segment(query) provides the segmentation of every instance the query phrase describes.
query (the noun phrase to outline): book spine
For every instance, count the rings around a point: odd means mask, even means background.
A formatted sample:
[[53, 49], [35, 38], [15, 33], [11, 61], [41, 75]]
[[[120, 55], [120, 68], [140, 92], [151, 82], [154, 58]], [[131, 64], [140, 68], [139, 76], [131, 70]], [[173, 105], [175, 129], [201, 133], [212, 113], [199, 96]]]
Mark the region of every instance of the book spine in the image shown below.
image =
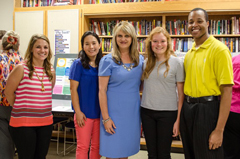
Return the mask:
[[175, 18], [174, 20], [174, 32], [176, 36], [177, 34], [177, 23]]

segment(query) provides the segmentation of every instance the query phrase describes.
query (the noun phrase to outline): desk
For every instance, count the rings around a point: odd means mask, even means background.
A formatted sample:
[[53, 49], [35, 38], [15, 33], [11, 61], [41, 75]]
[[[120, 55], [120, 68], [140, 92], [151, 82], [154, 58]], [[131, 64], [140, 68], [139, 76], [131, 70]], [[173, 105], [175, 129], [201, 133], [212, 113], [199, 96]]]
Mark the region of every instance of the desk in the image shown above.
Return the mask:
[[[54, 117], [69, 117], [67, 118], [72, 119], [74, 114], [74, 113], [71, 106], [71, 100], [64, 100], [56, 99], [52, 99], [52, 112]], [[57, 137], [57, 131], [55, 130], [53, 130], [52, 137]], [[61, 131], [60, 130], [59, 135], [62, 139], [64, 137], [64, 133], [65, 132]], [[67, 133], [67, 138], [72, 138], [72, 136]]]

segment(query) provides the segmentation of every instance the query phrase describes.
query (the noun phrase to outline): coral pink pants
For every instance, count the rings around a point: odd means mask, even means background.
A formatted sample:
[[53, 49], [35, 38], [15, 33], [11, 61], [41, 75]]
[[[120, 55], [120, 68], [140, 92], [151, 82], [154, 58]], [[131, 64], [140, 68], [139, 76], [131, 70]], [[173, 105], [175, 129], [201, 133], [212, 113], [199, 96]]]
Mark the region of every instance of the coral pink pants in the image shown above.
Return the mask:
[[90, 150], [89, 159], [100, 159], [101, 156], [99, 154], [99, 145], [100, 127], [100, 119], [89, 119], [88, 117], [86, 122], [85, 120], [85, 126], [81, 127], [78, 126], [76, 121], [76, 117], [74, 114], [74, 120], [76, 132], [77, 141], [76, 158], [77, 159], [88, 159], [88, 154], [89, 148], [90, 146]]

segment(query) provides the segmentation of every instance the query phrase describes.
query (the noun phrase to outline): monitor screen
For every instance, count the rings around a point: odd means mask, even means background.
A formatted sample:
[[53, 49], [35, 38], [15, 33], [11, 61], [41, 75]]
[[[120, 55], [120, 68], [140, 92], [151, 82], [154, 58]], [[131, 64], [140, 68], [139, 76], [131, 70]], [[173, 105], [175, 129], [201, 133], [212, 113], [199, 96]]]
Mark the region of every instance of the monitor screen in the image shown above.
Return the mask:
[[53, 89], [52, 96], [53, 99], [60, 99], [67, 100], [71, 100], [70, 85], [69, 76], [70, 68], [74, 60], [77, 59], [78, 54], [69, 54], [65, 53], [67, 54], [57, 54], [55, 55], [54, 68], [56, 72], [56, 81], [55, 85]]

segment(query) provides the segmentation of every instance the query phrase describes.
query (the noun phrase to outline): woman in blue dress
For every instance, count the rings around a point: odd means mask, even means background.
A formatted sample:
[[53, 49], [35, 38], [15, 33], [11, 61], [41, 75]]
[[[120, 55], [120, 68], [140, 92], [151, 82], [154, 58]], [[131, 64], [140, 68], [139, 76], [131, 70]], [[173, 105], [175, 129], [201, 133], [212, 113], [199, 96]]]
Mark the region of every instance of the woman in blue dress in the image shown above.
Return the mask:
[[113, 31], [113, 39], [112, 44], [113, 48], [112, 53], [105, 56], [101, 59], [99, 66], [99, 97], [101, 112], [101, 118], [102, 122], [100, 128], [100, 155], [108, 157], [106, 159], [113, 158], [127, 159], [130, 156], [139, 152], [140, 144], [140, 129], [141, 125], [140, 118], [140, 99], [139, 90], [142, 71], [142, 67], [144, 58], [141, 56], [137, 50], [137, 39], [134, 27], [126, 21], [122, 21], [116, 25]]

